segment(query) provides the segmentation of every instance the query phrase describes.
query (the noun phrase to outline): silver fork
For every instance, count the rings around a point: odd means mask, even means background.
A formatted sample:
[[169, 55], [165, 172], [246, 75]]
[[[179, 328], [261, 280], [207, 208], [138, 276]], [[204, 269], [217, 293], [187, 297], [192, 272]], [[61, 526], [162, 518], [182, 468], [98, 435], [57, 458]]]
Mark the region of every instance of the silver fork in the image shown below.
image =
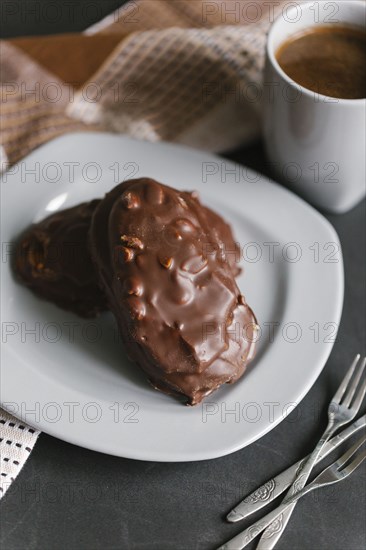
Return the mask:
[[[314, 481], [295, 494], [287, 497], [281, 505], [282, 508], [296, 503], [302, 497], [306, 494], [316, 489], [342, 481], [350, 475], [366, 458], [366, 450], [356, 456], [354, 460], [347, 466], [345, 466], [366, 440], [365, 434], [361, 439], [356, 442], [345, 454], [319, 474]], [[219, 548], [218, 550], [237, 550], [247, 545], [257, 535], [259, 531], [270, 525], [276, 516], [277, 510], [274, 510], [259, 521]], [[280, 528], [280, 522], [277, 518], [275, 527]]]
[[[366, 358], [363, 359], [354, 377], [353, 374], [360, 359], [359, 353], [354, 360], [344, 379], [331, 402], [328, 411], [328, 426], [315, 449], [301, 469], [288, 492], [289, 496], [294, 494], [304, 487], [318, 458], [322, 451], [326, 443], [330, 438], [340, 427], [349, 422], [356, 416], [360, 407], [366, 391], [366, 382], [364, 381], [353, 403], [352, 402], [366, 365]], [[284, 531], [296, 505], [296, 503], [289, 507], [279, 520], [281, 523], [281, 528], [274, 529], [275, 525], [270, 525], [263, 534], [257, 546], [257, 550], [269, 550], [274, 548]]]
[[[296, 504], [296, 500], [292, 502], [290, 498], [303, 489], [319, 456], [322, 451], [324, 446], [334, 433], [342, 426], [349, 422], [357, 415], [366, 391], [366, 381], [363, 382], [355, 397], [355, 394], [365, 368], [366, 359], [363, 360], [354, 377], [353, 375], [360, 358], [359, 353], [354, 360], [332, 400], [328, 408], [328, 425], [314, 450], [306, 461], [295, 479], [288, 492], [283, 503], [271, 513], [273, 521], [289, 508], [289, 513], [286, 514], [285, 523], [283, 517], [279, 517], [275, 525], [270, 525], [266, 534], [266, 538], [262, 537], [259, 544], [270, 541], [272, 549], [281, 536]], [[263, 530], [269, 525], [259, 520], [250, 529], [251, 537], [248, 536], [248, 529], [235, 537], [228, 544], [235, 540], [235, 546], [226, 546], [220, 547], [220, 550], [232, 548], [236, 550], [239, 550], [245, 546]], [[238, 546], [241, 540], [243, 545]]]
[[[308, 457], [305, 458], [295, 463], [272, 479], [268, 481], [244, 499], [230, 511], [226, 519], [230, 522], [237, 522], [242, 520], [261, 509], [274, 500], [288, 488], [292, 483], [300, 469]], [[366, 414], [365, 414], [330, 440], [326, 444], [318, 458], [317, 464], [332, 452], [354, 434], [366, 426]]]

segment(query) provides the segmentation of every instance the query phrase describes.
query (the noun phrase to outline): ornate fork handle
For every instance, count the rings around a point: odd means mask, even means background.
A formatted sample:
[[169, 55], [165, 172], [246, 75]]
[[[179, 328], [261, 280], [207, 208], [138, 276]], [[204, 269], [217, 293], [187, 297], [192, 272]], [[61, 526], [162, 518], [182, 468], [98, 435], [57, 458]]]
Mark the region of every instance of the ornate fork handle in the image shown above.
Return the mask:
[[275, 510], [271, 512], [225, 544], [218, 549], [221, 550], [237, 550], [244, 547], [252, 541], [258, 534], [269, 526], [275, 520], [277, 520], [276, 524], [271, 528], [271, 533], [276, 532], [281, 532], [284, 527], [281, 516], [289, 506], [302, 496], [306, 490], [304, 487], [309, 476], [324, 446], [335, 430], [334, 423], [331, 421], [315, 448], [301, 469], [300, 475], [296, 478], [283, 502]]
[[297, 470], [297, 475], [284, 500], [285, 509], [281, 511], [280, 515], [278, 516], [274, 525], [268, 524], [271, 526], [263, 535], [258, 545], [258, 549], [263, 550], [266, 546], [267, 541], [272, 549], [273, 545], [269, 542], [273, 538], [277, 540], [285, 529], [292, 512], [296, 504], [297, 499], [296, 496], [308, 492], [304, 488], [308, 479], [324, 448], [330, 438], [337, 428], [332, 420], [329, 423], [327, 428], [313, 451], [309, 457], [301, 462]]
[[282, 529], [283, 522], [283, 518], [287, 510], [291, 508], [298, 500], [306, 494], [316, 489], [339, 482], [345, 479], [355, 471], [366, 459], [366, 451], [358, 454], [358, 450], [363, 446], [366, 441], [366, 435], [364, 435], [336, 461], [318, 475], [313, 482], [308, 485], [298, 492], [292, 495], [288, 495], [279, 507], [220, 547], [219, 550], [239, 550], [243, 548], [255, 538], [262, 530], [266, 529], [265, 533], [269, 532], [275, 534]]
[[316, 487], [312, 487], [307, 487], [293, 495], [286, 497], [284, 501], [274, 510], [229, 541], [220, 547], [218, 550], [237, 550], [245, 547], [262, 531], [270, 525], [274, 523], [276, 525], [272, 528], [276, 531], [282, 528], [281, 516], [285, 510], [305, 494]]
[[[227, 516], [228, 521], [232, 522], [236, 522], [247, 517], [257, 511], [276, 498], [290, 486], [294, 479], [300, 472], [308, 457], [305, 457], [282, 472], [274, 478], [268, 481], [240, 502]], [[317, 463], [319, 462], [345, 441], [352, 435], [362, 428], [366, 426], [366, 415], [363, 415], [349, 427], [345, 429], [338, 435], [332, 438], [323, 449], [319, 456]], [[289, 511], [288, 509], [284, 515], [287, 516]]]

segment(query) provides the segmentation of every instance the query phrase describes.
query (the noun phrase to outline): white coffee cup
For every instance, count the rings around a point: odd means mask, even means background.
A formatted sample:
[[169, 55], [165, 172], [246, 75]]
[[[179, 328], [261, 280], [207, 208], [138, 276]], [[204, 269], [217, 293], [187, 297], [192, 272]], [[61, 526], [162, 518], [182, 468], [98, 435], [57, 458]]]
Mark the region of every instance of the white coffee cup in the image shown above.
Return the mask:
[[366, 190], [365, 174], [366, 128], [366, 99], [358, 99], [352, 100], [331, 98], [311, 91], [294, 82], [282, 69], [276, 59], [277, 50], [292, 36], [312, 27], [340, 24], [358, 27], [365, 31], [366, 11], [366, 2], [362, 0], [335, 1], [300, 3], [292, 2], [285, 7], [272, 26], [268, 38], [266, 56], [266, 66], [264, 84], [265, 93], [263, 119], [265, 141], [268, 155], [280, 179], [287, 181], [289, 187], [317, 206], [331, 212], [342, 213], [352, 208], [365, 196]]

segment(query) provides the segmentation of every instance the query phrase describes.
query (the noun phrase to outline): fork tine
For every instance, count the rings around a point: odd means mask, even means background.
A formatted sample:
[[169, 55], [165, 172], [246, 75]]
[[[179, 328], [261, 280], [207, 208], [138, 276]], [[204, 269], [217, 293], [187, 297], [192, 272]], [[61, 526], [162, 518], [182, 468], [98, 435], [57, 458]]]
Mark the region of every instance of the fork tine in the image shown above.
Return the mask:
[[351, 408], [352, 408], [352, 410], [356, 411], [356, 415], [361, 405], [363, 400], [365, 396], [366, 390], [366, 379], [361, 386], [359, 391], [355, 398]]
[[360, 380], [365, 369], [366, 362], [366, 358], [364, 358], [359, 368], [349, 389], [347, 387], [347, 390], [344, 398], [342, 402], [345, 406], [349, 407], [354, 395]]
[[341, 473], [343, 478], [344, 478], [351, 474], [366, 458], [366, 450], [365, 450], [357, 456], [351, 464], [350, 464], [339, 473]]
[[363, 436], [355, 442], [355, 444], [348, 449], [335, 463], [335, 466], [336, 464], [338, 471], [342, 466], [349, 461], [349, 460], [361, 446], [365, 443], [366, 439], [366, 434]]
[[360, 358], [360, 354], [357, 354], [352, 363], [344, 378], [337, 391], [332, 400], [334, 402], [339, 404], [341, 399], [343, 396], [357, 364]]

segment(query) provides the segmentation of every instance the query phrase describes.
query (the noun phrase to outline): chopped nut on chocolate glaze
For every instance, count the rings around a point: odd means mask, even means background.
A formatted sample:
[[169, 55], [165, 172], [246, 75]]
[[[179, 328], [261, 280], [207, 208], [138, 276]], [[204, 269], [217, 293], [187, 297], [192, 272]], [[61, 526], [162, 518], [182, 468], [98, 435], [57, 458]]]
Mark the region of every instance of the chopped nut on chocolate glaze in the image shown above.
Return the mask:
[[131, 248], [134, 249], [138, 249], [143, 250], [144, 246], [141, 240], [137, 237], [125, 235], [121, 235], [120, 239], [126, 246]]

